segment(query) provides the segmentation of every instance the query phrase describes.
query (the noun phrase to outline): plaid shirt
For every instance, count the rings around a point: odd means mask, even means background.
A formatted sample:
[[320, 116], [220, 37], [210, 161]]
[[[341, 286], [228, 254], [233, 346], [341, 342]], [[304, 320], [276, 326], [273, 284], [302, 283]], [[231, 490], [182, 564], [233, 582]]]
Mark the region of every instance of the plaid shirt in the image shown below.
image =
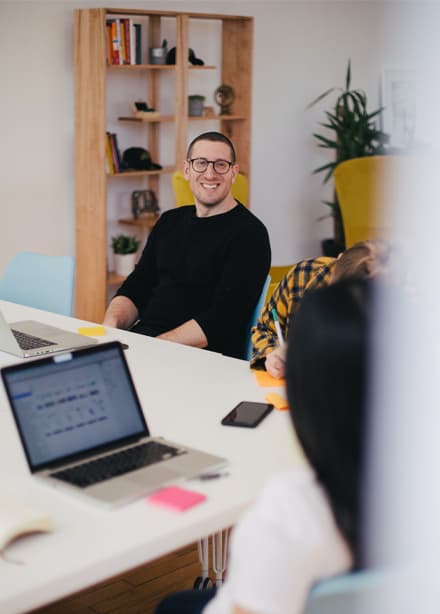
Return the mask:
[[279, 344], [272, 314], [272, 309], [276, 310], [284, 340], [287, 338], [289, 318], [290, 314], [295, 313], [305, 292], [311, 289], [328, 285], [336, 258], [320, 257], [313, 259], [303, 260], [293, 266], [280, 282], [262, 311], [256, 326], [252, 330], [252, 342], [253, 348], [250, 366], [262, 366], [258, 364]]

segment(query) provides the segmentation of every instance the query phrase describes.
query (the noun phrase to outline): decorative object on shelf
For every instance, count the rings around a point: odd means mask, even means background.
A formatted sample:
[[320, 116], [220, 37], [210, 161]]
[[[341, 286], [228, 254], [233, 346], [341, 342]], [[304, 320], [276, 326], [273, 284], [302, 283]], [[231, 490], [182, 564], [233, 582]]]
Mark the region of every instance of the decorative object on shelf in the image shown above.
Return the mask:
[[188, 95], [188, 116], [203, 116], [203, 107], [205, 99], [205, 96], [201, 95]]
[[136, 220], [142, 214], [152, 214], [150, 213], [157, 214], [160, 210], [157, 198], [153, 190], [148, 189], [146, 190], [136, 190], [132, 192], [131, 197], [131, 208], [133, 216]]
[[[351, 78], [351, 63], [349, 59], [346, 73], [345, 88], [330, 88], [309, 104], [307, 108], [311, 108], [332, 92], [336, 90], [341, 92], [337, 98], [331, 110], [326, 112], [327, 121], [320, 124], [326, 129], [334, 131], [333, 139], [316, 133], [312, 135], [317, 139], [320, 148], [330, 149], [335, 151], [335, 160], [317, 168], [312, 173], [326, 172], [323, 182], [324, 184], [331, 178], [336, 167], [342, 161], [365, 156], [382, 155], [387, 153], [385, 146], [389, 140], [389, 136], [376, 127], [375, 119], [379, 119], [380, 115], [383, 111], [382, 107], [373, 112], [367, 111], [367, 96], [363, 90], [350, 90]], [[332, 209], [330, 214], [333, 218], [335, 251], [339, 253], [345, 249], [345, 243], [342, 219], [338, 201], [334, 192], [333, 201], [322, 201]], [[328, 240], [326, 244], [328, 250]]]
[[144, 101], [135, 101], [132, 106], [134, 116], [141, 119], [146, 118], [150, 119], [154, 117], [159, 117], [159, 112], [155, 109], [151, 107]]
[[167, 44], [167, 40], [163, 39], [161, 47], [153, 47], [149, 49], [149, 58], [150, 64], [157, 65], [166, 65], [166, 59], [168, 51]]
[[130, 274], [135, 265], [136, 259], [136, 253], [140, 245], [140, 241], [137, 237], [130, 235], [126, 235], [120, 234], [120, 235], [112, 237], [111, 243], [114, 256], [114, 265], [116, 274], [124, 277]]
[[[196, 65], [203, 66], [205, 62], [201, 59], [196, 57], [194, 50], [189, 48], [188, 53], [188, 60], [192, 65]], [[166, 65], [172, 65], [176, 64], [176, 48], [174, 47], [168, 51], [166, 58]]]
[[230, 86], [226, 84], [222, 84], [214, 91], [214, 99], [216, 103], [220, 106], [220, 115], [231, 115], [231, 106], [235, 98], [235, 94], [234, 89]]
[[122, 158], [123, 170], [162, 170], [162, 165], [155, 163], [151, 160], [151, 156], [148, 150], [138, 147], [131, 147], [124, 151]]

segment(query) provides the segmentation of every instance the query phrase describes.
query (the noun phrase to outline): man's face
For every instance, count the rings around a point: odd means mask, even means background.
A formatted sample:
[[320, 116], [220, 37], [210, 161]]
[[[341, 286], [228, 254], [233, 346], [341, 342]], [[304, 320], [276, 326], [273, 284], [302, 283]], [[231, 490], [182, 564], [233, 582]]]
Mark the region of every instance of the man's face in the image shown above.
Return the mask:
[[[184, 173], [185, 177], [189, 182], [191, 190], [197, 203], [206, 207], [213, 207], [224, 201], [230, 194], [231, 187], [238, 171], [238, 164], [233, 164], [225, 174], [219, 174], [214, 169], [213, 164], [209, 164], [206, 170], [202, 172], [197, 172], [193, 169], [191, 164], [186, 160], [184, 164]], [[199, 158], [203, 158], [210, 161], [223, 160], [231, 163], [231, 151], [227, 144], [221, 142], [203, 141], [196, 142], [192, 149], [191, 159]]]

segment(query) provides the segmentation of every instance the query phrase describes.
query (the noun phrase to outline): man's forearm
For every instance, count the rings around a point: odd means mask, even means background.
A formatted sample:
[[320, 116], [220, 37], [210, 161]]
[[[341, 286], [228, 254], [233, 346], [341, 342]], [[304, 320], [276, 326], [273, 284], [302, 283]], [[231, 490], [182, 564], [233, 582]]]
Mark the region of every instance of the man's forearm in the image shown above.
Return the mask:
[[128, 328], [138, 319], [139, 315], [138, 309], [130, 299], [124, 296], [117, 296], [112, 299], [104, 317], [103, 324], [107, 326], [124, 329]]
[[192, 319], [175, 328], [160, 335], [157, 338], [195, 347], [203, 348], [208, 345], [208, 341], [202, 329], [196, 320]]

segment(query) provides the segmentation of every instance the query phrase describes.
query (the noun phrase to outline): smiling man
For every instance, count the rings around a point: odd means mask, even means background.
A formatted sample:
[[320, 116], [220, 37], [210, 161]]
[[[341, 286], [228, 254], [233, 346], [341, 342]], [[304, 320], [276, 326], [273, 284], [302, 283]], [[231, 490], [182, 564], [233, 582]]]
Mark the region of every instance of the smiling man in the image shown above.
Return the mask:
[[119, 289], [106, 311], [104, 324], [196, 347], [205, 348], [238, 358], [244, 358], [247, 327], [270, 267], [270, 245], [266, 228], [254, 215], [232, 196], [231, 187], [239, 170], [233, 145], [227, 137], [217, 132], [207, 132], [195, 138], [189, 146], [184, 166], [184, 173], [194, 196], [194, 205], [181, 207], [164, 212], [150, 234], [139, 263]]

